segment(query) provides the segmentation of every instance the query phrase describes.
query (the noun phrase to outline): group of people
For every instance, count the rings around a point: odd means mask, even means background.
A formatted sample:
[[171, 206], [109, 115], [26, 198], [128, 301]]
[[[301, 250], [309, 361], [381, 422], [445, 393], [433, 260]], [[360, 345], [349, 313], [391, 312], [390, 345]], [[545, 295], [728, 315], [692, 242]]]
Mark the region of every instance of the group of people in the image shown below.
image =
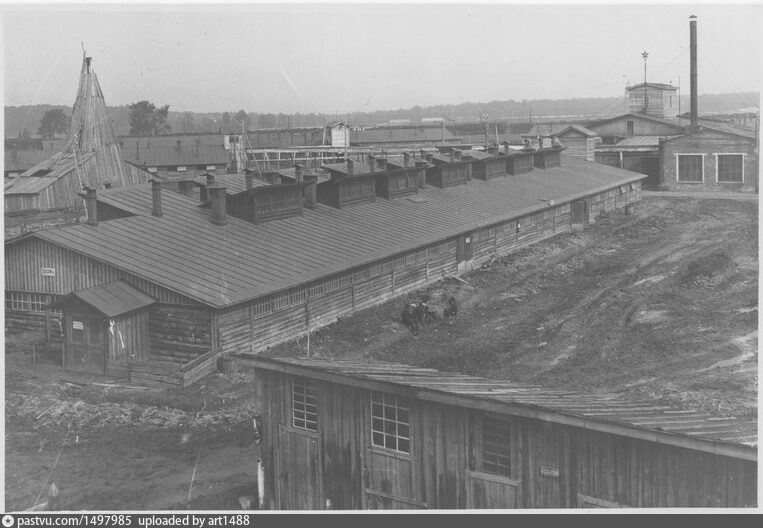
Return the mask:
[[[415, 334], [419, 332], [424, 326], [434, 320], [437, 316], [437, 312], [431, 309], [426, 300], [422, 300], [417, 303], [412, 303], [406, 304], [402, 311], [401, 318], [402, 322]], [[454, 296], [450, 296], [447, 302], [447, 306], [443, 310], [443, 317], [447, 318], [453, 316], [457, 316], [457, 304]]]

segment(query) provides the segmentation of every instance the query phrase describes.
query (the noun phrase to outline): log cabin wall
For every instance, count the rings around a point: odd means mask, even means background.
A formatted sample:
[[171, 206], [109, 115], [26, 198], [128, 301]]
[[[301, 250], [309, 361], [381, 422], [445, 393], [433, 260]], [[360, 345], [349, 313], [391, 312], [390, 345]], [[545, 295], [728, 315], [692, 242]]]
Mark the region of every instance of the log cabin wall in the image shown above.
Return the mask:
[[417, 193], [419, 180], [418, 171], [408, 170], [396, 170], [382, 173], [376, 176], [376, 195], [385, 198], [392, 199]]
[[[376, 382], [363, 383], [366, 388], [257, 368], [257, 396], [263, 427], [262, 455], [265, 466], [266, 509], [309, 509], [413, 508], [452, 509], [475, 508], [725, 507], [756, 506], [757, 497], [756, 462], [675, 446], [504, 413], [415, 399], [416, 390], [409, 387], [385, 387]], [[371, 395], [397, 395], [397, 404], [407, 407], [407, 440], [402, 452], [372, 445]], [[293, 380], [310, 388], [316, 410], [313, 430], [302, 429], [293, 417]], [[501, 452], [500, 468], [495, 464], [495, 450]]]

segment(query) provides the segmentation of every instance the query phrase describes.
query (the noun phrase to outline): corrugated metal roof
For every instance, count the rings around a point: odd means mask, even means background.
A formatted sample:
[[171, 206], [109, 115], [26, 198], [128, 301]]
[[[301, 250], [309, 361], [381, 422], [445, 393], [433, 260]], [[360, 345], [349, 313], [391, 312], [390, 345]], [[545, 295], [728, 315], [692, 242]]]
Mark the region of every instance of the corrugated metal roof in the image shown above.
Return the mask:
[[137, 215], [103, 222], [97, 226], [79, 225], [39, 231], [31, 235], [110, 264], [210, 306], [224, 307], [300, 284], [475, 229], [547, 208], [549, 199], [561, 202], [641, 179], [645, 175], [563, 156], [562, 166], [488, 181], [473, 180], [469, 183], [441, 189], [427, 185], [418, 193], [422, 201], [385, 200], [339, 209], [321, 204], [315, 209], [304, 209], [303, 215], [256, 225], [229, 216], [227, 226], [214, 225], [210, 220], [210, 212], [193, 199], [171, 192], [163, 193], [163, 217], [151, 216], [152, 200], [150, 185], [99, 191], [99, 200]]
[[124, 281], [117, 281], [73, 292], [55, 304], [59, 305], [65, 303], [68, 298], [77, 297], [108, 317], [115, 317], [126, 313], [145, 308], [155, 303], [156, 300], [136, 289]]
[[[757, 452], [746, 448], [757, 447], [757, 424], [755, 420], [730, 417], [716, 417], [697, 411], [680, 409], [650, 401], [631, 401], [619, 399], [616, 394], [584, 394], [565, 390], [549, 389], [534, 385], [476, 377], [399, 364], [365, 360], [355, 361], [337, 359], [281, 358], [252, 357], [248, 361], [258, 367], [266, 369], [284, 365], [296, 366], [312, 372], [324, 372], [359, 380], [368, 380], [457, 396], [463, 406], [474, 407], [476, 401], [489, 401], [515, 408], [540, 409], [556, 413], [557, 417], [572, 416], [594, 422], [624, 426], [619, 434], [631, 437], [634, 430], [648, 430], [663, 435], [684, 436], [691, 442], [725, 443], [745, 447], [744, 451], [757, 459]], [[422, 398], [423, 394], [419, 391], [415, 397]], [[547, 417], [554, 422], [555, 415]]]

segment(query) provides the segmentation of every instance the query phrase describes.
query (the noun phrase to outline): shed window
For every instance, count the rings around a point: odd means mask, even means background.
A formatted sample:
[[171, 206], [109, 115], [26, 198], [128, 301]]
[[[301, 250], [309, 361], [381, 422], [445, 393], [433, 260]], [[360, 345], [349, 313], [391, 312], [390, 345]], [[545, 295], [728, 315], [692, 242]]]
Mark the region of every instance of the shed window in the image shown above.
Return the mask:
[[684, 154], [677, 156], [677, 176], [678, 182], [695, 183], [701, 183], [703, 180], [703, 160], [704, 156], [700, 154]]
[[720, 183], [743, 183], [743, 154], [717, 154], [717, 181]]
[[410, 453], [409, 409], [404, 400], [396, 395], [374, 392], [371, 397], [371, 414], [372, 422], [371, 427], [372, 445], [405, 453]]
[[292, 380], [293, 412], [293, 418], [292, 423], [293, 427], [310, 431], [318, 431], [318, 413], [316, 389], [312, 382], [307, 379], [295, 376]]
[[482, 422], [482, 472], [503, 476], [510, 476], [511, 471], [510, 430], [509, 423], [501, 420], [485, 417]]
[[[40, 294], [19, 292], [6, 292], [5, 301], [6, 310], [41, 312], [46, 312], [48, 305], [52, 303], [58, 296], [53, 296], [44, 294]], [[52, 309], [51, 313], [61, 314], [61, 309]]]

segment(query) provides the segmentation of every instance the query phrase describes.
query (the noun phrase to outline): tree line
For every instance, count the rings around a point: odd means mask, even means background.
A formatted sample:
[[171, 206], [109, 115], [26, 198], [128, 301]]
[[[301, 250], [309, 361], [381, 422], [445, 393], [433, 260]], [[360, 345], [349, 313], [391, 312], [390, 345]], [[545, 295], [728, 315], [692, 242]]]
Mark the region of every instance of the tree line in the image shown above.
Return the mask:
[[[370, 125], [387, 123], [392, 120], [406, 119], [416, 125], [424, 118], [442, 118], [446, 127], [451, 128], [460, 123], [486, 121], [495, 122], [514, 120], [530, 121], [542, 117], [554, 116], [571, 122], [578, 116], [593, 119], [616, 115], [628, 111], [625, 97], [606, 98], [586, 98], [555, 100], [514, 100], [479, 103], [468, 102], [456, 105], [415, 106], [411, 108], [370, 112], [352, 112], [348, 114], [298, 113], [293, 114], [248, 112], [243, 109], [219, 112], [179, 112], [170, 110], [170, 105], [158, 105], [146, 100], [123, 106], [106, 108], [117, 135], [153, 135], [171, 132], [190, 133], [217, 133], [240, 132], [242, 128], [253, 129], [320, 127], [334, 120], [346, 120], [352, 125]], [[5, 107], [5, 137], [32, 137], [32, 123], [38, 122], [37, 135], [48, 139], [68, 133], [71, 109], [64, 106], [34, 105], [22, 107]], [[760, 93], [700, 94], [698, 103], [701, 113], [731, 112], [745, 107], [759, 106]], [[681, 95], [681, 111], [690, 109], [688, 95]]]

